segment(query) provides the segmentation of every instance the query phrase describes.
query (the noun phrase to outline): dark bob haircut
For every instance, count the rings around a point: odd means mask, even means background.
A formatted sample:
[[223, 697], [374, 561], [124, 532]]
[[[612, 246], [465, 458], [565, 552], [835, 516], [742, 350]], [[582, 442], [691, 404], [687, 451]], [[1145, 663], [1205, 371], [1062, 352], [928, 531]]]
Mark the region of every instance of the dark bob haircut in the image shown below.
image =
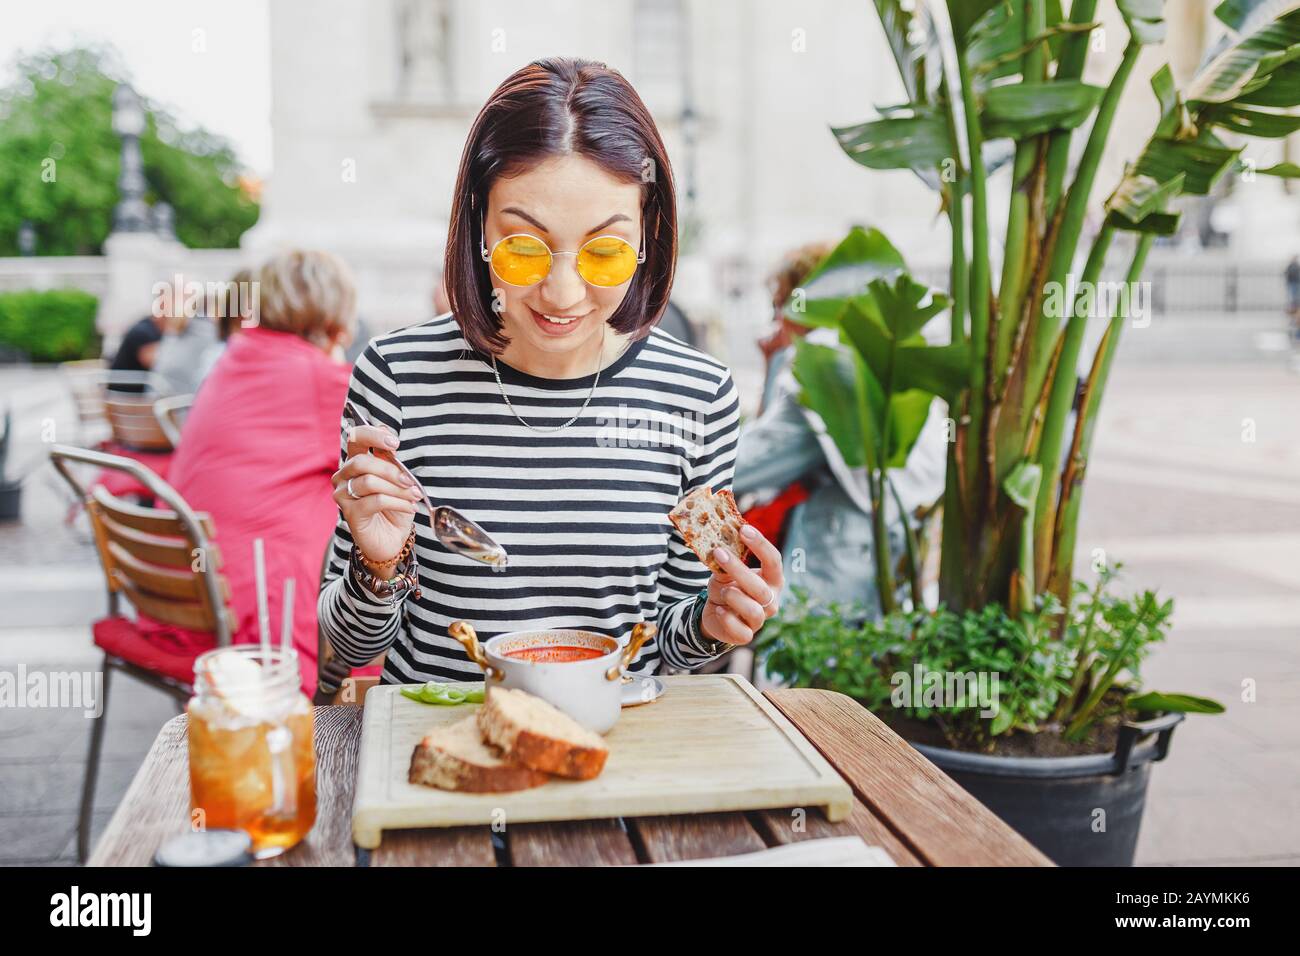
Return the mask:
[[616, 331], [641, 337], [649, 333], [667, 306], [675, 270], [677, 226], [673, 179], [666, 151], [652, 117], [636, 92], [620, 73], [600, 63], [566, 57], [538, 60], [512, 74], [495, 90], [477, 116], [468, 135], [457, 176], [443, 271], [449, 304], [469, 345], [483, 354], [499, 353], [509, 342], [493, 309], [493, 285], [488, 264], [480, 257], [481, 219], [491, 185], [500, 177], [514, 176], [549, 158], [569, 154], [583, 156], [623, 181], [642, 184], [642, 215], [645, 226], [645, 261], [636, 271], [623, 301], [609, 321]]

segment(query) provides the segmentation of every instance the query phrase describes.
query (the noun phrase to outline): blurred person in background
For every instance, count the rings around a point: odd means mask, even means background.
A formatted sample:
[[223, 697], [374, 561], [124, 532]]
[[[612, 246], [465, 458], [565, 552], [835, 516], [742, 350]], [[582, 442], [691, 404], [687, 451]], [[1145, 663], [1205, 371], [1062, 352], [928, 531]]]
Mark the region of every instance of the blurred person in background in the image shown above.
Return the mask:
[[765, 370], [763, 392], [759, 407], [760, 414], [767, 406], [778, 372], [784, 363], [774, 362], [774, 358], [792, 345], [795, 339], [807, 333], [809, 328], [786, 317], [784, 306], [795, 290], [821, 261], [829, 255], [835, 246], [828, 243], [816, 242], [804, 245], [788, 252], [769, 276], [768, 283], [773, 305], [773, 319], [767, 333], [758, 340], [758, 346], [764, 358]]
[[[260, 323], [233, 336], [198, 394], [185, 422], [168, 480], [195, 510], [210, 513], [236, 617], [235, 643], [259, 640], [252, 541], [261, 537], [265, 548], [270, 617], [278, 640], [284, 580], [294, 578], [294, 643], [299, 655], [304, 690], [309, 696], [315, 689], [317, 649], [316, 598], [324, 554], [338, 515], [330, 479], [339, 462], [339, 424], [351, 369], [342, 356], [355, 331], [355, 286], [344, 262], [324, 252], [292, 251], [273, 258], [260, 269]], [[173, 628], [161, 628], [153, 637], [194, 650], [196, 641], [211, 643], [211, 636], [179, 633]]]
[[159, 283], [167, 287], [160, 293], [155, 295], [150, 314], [140, 319], [127, 329], [114, 356], [110, 367], [112, 371], [139, 374], [127, 376], [131, 381], [110, 381], [109, 388], [116, 392], [138, 394], [146, 391], [144, 383], [145, 374], [154, 369], [165, 325], [170, 318], [178, 311], [170, 284]]
[[217, 302], [205, 303], [215, 315], [198, 314], [190, 317], [181, 309], [164, 321], [163, 337], [159, 344], [154, 369], [162, 378], [171, 394], [194, 394], [222, 354], [229, 339], [243, 327], [256, 322], [254, 299], [250, 292], [253, 275], [251, 269], [240, 269], [221, 289]]
[[[872, 506], [864, 468], [848, 466], [818, 415], [799, 402], [800, 387], [792, 372], [796, 338], [842, 348], [836, 329], [810, 329], [788, 318], [783, 308], [793, 292], [834, 247], [816, 243], [791, 251], [769, 278], [774, 312], [773, 326], [758, 342], [767, 362], [761, 413], [741, 430], [733, 490], [746, 519], [780, 547], [787, 572], [785, 589], [802, 588], [813, 605], [858, 605], [865, 616], [878, 617], [881, 611], [873, 558]], [[904, 468], [889, 471], [910, 522], [918, 508], [928, 507], [942, 496], [947, 457], [942, 404], [936, 401]], [[903, 516], [891, 496], [885, 504], [891, 555], [905, 554]]]

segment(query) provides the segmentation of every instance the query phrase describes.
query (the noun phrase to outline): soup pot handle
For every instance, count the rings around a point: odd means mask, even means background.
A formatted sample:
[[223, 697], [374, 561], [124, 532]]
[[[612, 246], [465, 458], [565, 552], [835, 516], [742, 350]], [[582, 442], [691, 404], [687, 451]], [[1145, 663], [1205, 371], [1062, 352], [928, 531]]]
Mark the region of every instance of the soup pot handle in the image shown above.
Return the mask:
[[504, 675], [491, 665], [479, 642], [475, 631], [472, 625], [465, 621], [455, 621], [448, 627], [448, 633], [463, 646], [470, 660], [482, 668], [486, 676], [499, 682], [504, 679]]
[[623, 651], [618, 664], [608, 669], [605, 674], [606, 680], [620, 680], [645, 643], [656, 635], [657, 629], [656, 624], [643, 622], [634, 626], [630, 640]]

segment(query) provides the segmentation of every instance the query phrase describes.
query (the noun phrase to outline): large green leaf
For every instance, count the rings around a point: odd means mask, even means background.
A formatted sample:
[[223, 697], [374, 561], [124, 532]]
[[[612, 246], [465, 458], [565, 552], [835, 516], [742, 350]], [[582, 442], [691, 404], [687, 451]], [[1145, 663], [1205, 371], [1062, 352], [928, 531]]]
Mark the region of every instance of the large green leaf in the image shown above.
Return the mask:
[[927, 102], [928, 96], [925, 83], [925, 45], [917, 42], [920, 31], [929, 32], [930, 28], [924, 6], [905, 0], [874, 0], [878, 16], [898, 69], [908, 100], [917, 103]]
[[1225, 707], [1220, 703], [1212, 699], [1179, 693], [1165, 693], [1152, 691], [1137, 695], [1129, 696], [1125, 702], [1127, 709], [1140, 712], [1169, 712], [1215, 714], [1225, 713]]
[[1269, 138], [1280, 138], [1288, 136], [1300, 128], [1300, 117], [1246, 108], [1233, 103], [1208, 107], [1200, 113], [1200, 119], [1204, 124], [1219, 126], [1249, 136]]
[[1285, 52], [1300, 41], [1300, 0], [1281, 2], [1277, 0], [1229, 0], [1216, 9], [1216, 15], [1233, 31], [1222, 39], [1195, 74], [1186, 93], [1187, 102], [1231, 102], [1242, 94], [1261, 69], [1266, 73], [1289, 61]]
[[1291, 61], [1279, 66], [1246, 86], [1241, 94], [1232, 101], [1240, 105], [1245, 105], [1284, 108], [1300, 105], [1300, 62]]
[[872, 279], [895, 276], [906, 268], [900, 253], [878, 229], [855, 227], [809, 275], [786, 303], [785, 312], [792, 320], [811, 327], [835, 327], [848, 299], [865, 293]]
[[1164, 236], [1171, 236], [1177, 233], [1182, 213], [1162, 212], [1153, 212], [1138, 220], [1132, 220], [1119, 213], [1112, 212], [1107, 214], [1105, 222], [1113, 228], [1121, 230]]
[[1267, 168], [1255, 170], [1257, 174], [1265, 175], [1269, 175], [1282, 178], [1300, 178], [1300, 165], [1289, 162], [1283, 162]]
[[981, 119], [982, 128], [987, 138], [1006, 137], [1020, 139], [1055, 129], [1072, 129], [1082, 124], [1097, 107], [1104, 90], [1072, 79], [1039, 83], [1014, 83], [991, 88], [985, 93]]
[[[920, 335], [908, 329], [919, 329], [926, 319], [938, 312], [932, 309], [936, 302], [909, 314], [904, 306], [890, 306], [892, 318], [887, 320], [877, 287], [884, 283], [874, 282], [871, 296], [858, 297], [848, 302], [840, 320], [845, 337], [861, 355], [874, 376], [897, 391], [918, 390], [941, 397], [952, 403], [969, 382], [970, 350], [965, 343], [950, 345], [928, 345]], [[950, 304], [945, 297], [936, 295], [935, 299], [946, 309]], [[905, 332], [902, 338], [895, 338], [894, 328]]]
[[868, 440], [871, 419], [862, 379], [853, 353], [847, 349], [809, 342], [803, 337], [795, 340], [796, 352], [792, 368], [795, 378], [801, 386], [800, 399], [803, 405], [819, 415], [841, 456], [850, 467], [873, 466], [874, 462], [869, 459], [871, 444]]
[[1133, 222], [1139, 222], [1150, 213], [1163, 210], [1169, 200], [1182, 190], [1185, 174], [1180, 172], [1163, 184], [1148, 176], [1138, 174], [1130, 168], [1113, 193], [1106, 201], [1104, 207], [1107, 212], [1114, 212]]
[[1174, 138], [1187, 138], [1195, 132], [1186, 106], [1179, 94], [1174, 82], [1170, 67], [1165, 63], [1151, 78], [1151, 86], [1159, 104], [1160, 118], [1153, 135], [1157, 137]]
[[947, 296], [932, 290], [905, 273], [896, 277], [892, 284], [884, 279], [875, 279], [870, 282], [869, 289], [885, 328], [895, 340], [901, 342], [919, 333], [929, 320], [947, 308], [950, 304]]
[[937, 112], [924, 110], [909, 116], [891, 116], [845, 127], [833, 127], [832, 132], [843, 151], [857, 163], [872, 169], [912, 169], [918, 171], [928, 171], [956, 155], [945, 119]]
[[1235, 160], [1240, 151], [1201, 140], [1182, 140], [1158, 136], [1151, 139], [1134, 167], [1136, 174], [1164, 183], [1183, 174], [1183, 192], [1196, 195], [1205, 195]]
[[1032, 37], [1026, 37], [1025, 18], [1025, 4], [1021, 2], [1004, 2], [989, 10], [971, 29], [966, 52], [966, 59], [975, 74], [987, 80], [1020, 74], [1023, 55], [1039, 44], [1047, 44], [1051, 58], [1058, 56], [1064, 34], [1089, 32], [1097, 27], [1098, 23], [1077, 24], [1063, 19], [1060, 0], [1049, 0], [1045, 14], [1047, 29]]
[[965, 49], [974, 25], [992, 9], [1002, 3], [1007, 3], [1009, 0], [948, 0], [947, 5], [953, 40], [959, 49]]
[[916, 443], [928, 417], [933, 396], [923, 390], [907, 390], [891, 396], [884, 464], [888, 468], [902, 468]]

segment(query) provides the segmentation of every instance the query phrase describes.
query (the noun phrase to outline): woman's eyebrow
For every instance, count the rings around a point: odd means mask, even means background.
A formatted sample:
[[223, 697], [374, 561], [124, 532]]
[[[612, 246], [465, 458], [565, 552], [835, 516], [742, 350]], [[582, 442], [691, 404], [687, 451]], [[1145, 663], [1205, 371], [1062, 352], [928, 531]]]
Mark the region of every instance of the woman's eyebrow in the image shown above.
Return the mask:
[[618, 213], [610, 217], [605, 221], [589, 230], [586, 235], [590, 236], [603, 230], [616, 222], [624, 221], [631, 222], [630, 217], [622, 213]]
[[[518, 207], [510, 206], [502, 209], [500, 214], [511, 214], [528, 222], [541, 231], [549, 233], [549, 229], [538, 220]], [[588, 231], [585, 235], [593, 235], [617, 222], [623, 221], [630, 222], [631, 218], [625, 214], [618, 213], [611, 216], [606, 220]]]
[[501, 214], [512, 214], [527, 221], [541, 231], [546, 232], [550, 231], [538, 220], [517, 207], [506, 207], [501, 210]]

